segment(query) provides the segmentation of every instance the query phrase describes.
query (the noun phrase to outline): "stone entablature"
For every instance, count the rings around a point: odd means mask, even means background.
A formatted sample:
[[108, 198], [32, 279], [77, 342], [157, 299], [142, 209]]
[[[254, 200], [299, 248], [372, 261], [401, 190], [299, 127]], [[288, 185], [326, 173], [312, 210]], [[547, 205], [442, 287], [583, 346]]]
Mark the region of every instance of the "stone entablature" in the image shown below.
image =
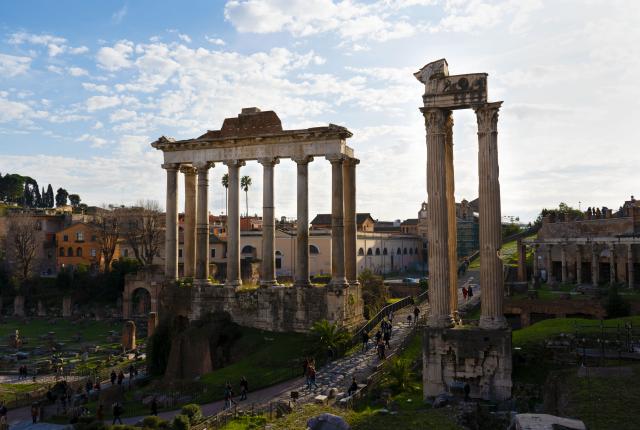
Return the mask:
[[568, 238], [574, 238], [600, 236], [606, 236], [631, 235], [635, 233], [635, 223], [633, 217], [614, 217], [616, 218], [549, 222], [544, 222], [538, 232], [538, 238], [543, 239]]

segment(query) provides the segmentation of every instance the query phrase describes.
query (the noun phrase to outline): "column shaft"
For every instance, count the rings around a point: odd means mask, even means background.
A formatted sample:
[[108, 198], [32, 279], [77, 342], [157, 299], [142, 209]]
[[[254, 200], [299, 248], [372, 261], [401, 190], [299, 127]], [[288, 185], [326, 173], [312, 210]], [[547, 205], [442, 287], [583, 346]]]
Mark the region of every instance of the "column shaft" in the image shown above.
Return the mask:
[[633, 246], [632, 244], [628, 244], [627, 253], [627, 261], [628, 277], [627, 282], [628, 280], [628, 286], [629, 288], [633, 288], [635, 283], [635, 273], [633, 261]]
[[447, 211], [448, 245], [449, 279], [449, 288], [450, 292], [449, 299], [450, 315], [456, 315], [458, 306], [457, 281], [457, 237], [456, 214], [455, 192], [454, 169], [453, 144], [453, 118], [451, 113], [449, 112], [446, 119], [445, 126], [445, 175], [446, 189]]
[[532, 275], [534, 279], [538, 276], [539, 276], [538, 269], [538, 246], [534, 244], [533, 248], [532, 261], [532, 270], [533, 274]]
[[582, 252], [581, 245], [576, 245], [576, 283], [581, 285], [582, 281]]
[[196, 253], [196, 217], [197, 205], [196, 201], [197, 197], [196, 180], [195, 168], [189, 166], [183, 166], [180, 170], [184, 173], [185, 195], [185, 204], [183, 228], [183, 255], [183, 276], [191, 278], [195, 277]]
[[208, 174], [211, 163], [199, 163], [195, 165], [197, 172], [197, 182], [198, 188], [197, 195], [198, 201], [197, 206], [196, 229], [197, 240], [196, 249], [196, 264], [195, 277], [198, 283], [207, 283], [209, 276], [209, 224], [208, 201]]
[[229, 183], [228, 194], [228, 220], [227, 243], [227, 272], [225, 285], [230, 286], [237, 287], [242, 284], [240, 269], [240, 201], [239, 197], [240, 193], [240, 167], [245, 165], [244, 161], [238, 160], [231, 160], [223, 163], [228, 166]]
[[273, 286], [277, 284], [275, 269], [275, 224], [274, 201], [274, 167], [278, 162], [278, 158], [267, 158], [258, 160], [263, 166], [263, 210], [262, 251], [262, 258], [260, 286]]
[[617, 279], [616, 270], [616, 256], [615, 245], [611, 245], [610, 248], [610, 283], [611, 285], [615, 284]]
[[592, 284], [596, 287], [599, 283], [599, 252], [598, 252], [596, 244], [592, 244], [592, 260], [591, 264], [592, 278]]
[[547, 283], [551, 285], [555, 283], [555, 281], [553, 277], [552, 264], [552, 245], [548, 244], [546, 248], [546, 260], [545, 265], [547, 272]]
[[343, 166], [344, 188], [344, 214], [345, 274], [348, 283], [352, 285], [358, 282], [357, 274], [356, 253], [357, 234], [356, 203], [356, 166], [360, 161], [352, 158], [344, 161]]
[[500, 329], [508, 327], [503, 312], [504, 287], [503, 282], [503, 265], [498, 253], [502, 244], [500, 194], [497, 133], [498, 112], [502, 102], [487, 104], [476, 109], [478, 128], [479, 150], [479, 184], [480, 256], [481, 260], [480, 281], [482, 291], [481, 298], [481, 310], [480, 327], [488, 329]]
[[309, 224], [308, 201], [308, 163], [314, 159], [311, 157], [301, 157], [294, 160], [297, 164], [297, 238], [295, 276], [295, 286], [306, 286], [310, 285], [309, 271]]
[[343, 154], [333, 154], [326, 157], [331, 163], [332, 167], [332, 229], [331, 233], [332, 239], [332, 259], [331, 270], [332, 274], [331, 285], [335, 287], [344, 287], [348, 285], [345, 275], [344, 217], [343, 174]]
[[427, 325], [431, 327], [449, 327], [453, 325], [450, 300], [450, 271], [448, 246], [449, 242], [446, 170], [446, 121], [451, 112], [441, 109], [430, 108], [421, 109], [425, 118], [427, 153], [427, 184], [428, 202], [427, 213], [429, 237], [428, 247], [429, 257], [430, 291], [430, 312]]
[[565, 284], [568, 282], [567, 260], [566, 251], [566, 245], [562, 245], [561, 248], [561, 259], [562, 275], [561, 273], [562, 279], [562, 283]]
[[179, 164], [162, 164], [167, 173], [166, 196], [166, 218], [165, 241], [165, 275], [169, 278], [178, 279], [178, 174]]

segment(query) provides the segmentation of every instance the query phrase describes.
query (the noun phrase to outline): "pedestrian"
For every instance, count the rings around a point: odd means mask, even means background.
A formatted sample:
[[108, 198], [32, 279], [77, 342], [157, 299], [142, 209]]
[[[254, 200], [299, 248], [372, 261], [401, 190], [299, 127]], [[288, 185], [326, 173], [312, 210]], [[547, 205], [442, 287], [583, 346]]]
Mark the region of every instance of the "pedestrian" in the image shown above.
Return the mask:
[[113, 418], [112, 425], [116, 425], [115, 424], [117, 420], [121, 425], [122, 423], [121, 416], [123, 412], [123, 409], [119, 402], [115, 402], [112, 407], [112, 412]]
[[158, 407], [157, 398], [154, 396], [151, 403], [150, 407], [151, 411], [151, 415], [156, 416], [158, 415]]
[[319, 388], [316, 382], [316, 370], [315, 368], [312, 364], [309, 368], [308, 373], [309, 380], [308, 385], [309, 390], [313, 384], [314, 388]]
[[104, 408], [102, 403], [100, 403], [96, 412], [96, 415], [97, 421], [101, 422], [104, 421]]
[[241, 395], [240, 400], [247, 400], [248, 388], [248, 382], [247, 380], [243, 375], [240, 381], [240, 383]]
[[305, 358], [302, 364], [303, 370], [302, 376], [305, 377], [306, 377], [309, 364], [309, 358]]
[[115, 371], [116, 370], [112, 370], [111, 374], [110, 375], [110, 381], [112, 386], [115, 385], [116, 379], [117, 379], [117, 375]]
[[391, 328], [394, 316], [394, 312], [392, 311], [391, 311], [388, 316], [389, 326], [389, 328]]
[[412, 315], [410, 314], [407, 315], [407, 320], [408, 324], [411, 324], [412, 320]]
[[368, 349], [369, 335], [367, 331], [365, 330], [364, 329], [361, 336], [362, 342], [362, 351], [367, 351]]
[[385, 346], [387, 347], [391, 347], [390, 346], [389, 342], [391, 337], [391, 333], [390, 331], [386, 331], [383, 337]]
[[417, 306], [416, 305], [413, 312], [414, 314], [414, 321], [416, 325], [418, 322], [420, 311], [419, 307]]
[[468, 297], [470, 300], [473, 296], [473, 287], [470, 285], [469, 284], [468, 291]]
[[101, 389], [101, 385], [99, 380], [96, 380], [96, 382], [94, 386], [94, 389], [99, 392]]
[[356, 379], [354, 375], [352, 378], [352, 382], [348, 390], [348, 396], [351, 396], [356, 393], [359, 388]]
[[91, 394], [90, 393], [93, 387], [93, 385], [90, 379], [87, 379], [86, 383], [85, 384], [85, 390], [87, 394]]
[[132, 363], [129, 368], [129, 376], [130, 380], [134, 380], [133, 379], [135, 375], [136, 370], [134, 365]]
[[379, 340], [377, 345], [378, 351], [378, 356], [380, 360], [384, 360], [385, 358], [385, 343], [381, 340]]
[[463, 299], [466, 300], [467, 300], [468, 295], [468, 291], [466, 287], [463, 286], [462, 289]]
[[223, 410], [229, 409], [231, 406], [232, 402], [235, 406], [237, 404], [236, 403], [233, 399], [233, 391], [230, 383], [228, 381], [225, 386], [224, 395], [224, 405]]
[[379, 330], [378, 330], [375, 335], [376, 341], [376, 346], [379, 343], [382, 338], [382, 332]]
[[39, 412], [37, 403], [33, 403], [31, 409], [31, 411], [32, 421], [34, 425], [35, 423], [36, 425]]
[[122, 385], [123, 382], [125, 378], [124, 372], [121, 369], [117, 377], [117, 379], [118, 385]]

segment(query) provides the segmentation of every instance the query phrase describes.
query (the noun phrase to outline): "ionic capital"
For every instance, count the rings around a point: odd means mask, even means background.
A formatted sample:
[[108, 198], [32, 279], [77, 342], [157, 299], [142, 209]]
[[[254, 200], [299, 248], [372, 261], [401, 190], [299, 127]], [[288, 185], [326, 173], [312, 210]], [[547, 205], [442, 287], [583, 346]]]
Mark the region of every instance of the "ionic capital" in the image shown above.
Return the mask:
[[197, 162], [192, 164], [198, 173], [202, 172], [206, 173], [210, 168], [214, 167], [214, 163], [210, 162]]
[[475, 108], [474, 109], [476, 113], [478, 129], [478, 133], [486, 133], [497, 132], [498, 114], [499, 110], [501, 106], [502, 102], [496, 102], [494, 103], [488, 103]]
[[336, 154], [329, 154], [324, 157], [332, 164], [342, 164], [345, 158], [344, 154], [338, 153]]
[[256, 161], [262, 165], [266, 167], [267, 166], [273, 167], [274, 165], [279, 164], [279, 158], [275, 157], [266, 157], [264, 158], [260, 158]]
[[229, 167], [239, 167], [237, 168], [244, 166], [246, 164], [244, 160], [226, 160], [228, 161], [224, 161], [223, 164]]
[[314, 157], [305, 155], [306, 156], [295, 156], [291, 158], [293, 161], [300, 165], [306, 165], [313, 161], [314, 159]]
[[420, 108], [423, 114], [425, 119], [425, 123], [427, 134], [431, 135], [436, 134], [445, 134], [447, 127], [447, 121], [451, 116], [450, 114], [451, 112], [447, 110], [439, 108]]
[[176, 171], [180, 168], [180, 164], [178, 163], [164, 163], [160, 166], [164, 169], [170, 171]]

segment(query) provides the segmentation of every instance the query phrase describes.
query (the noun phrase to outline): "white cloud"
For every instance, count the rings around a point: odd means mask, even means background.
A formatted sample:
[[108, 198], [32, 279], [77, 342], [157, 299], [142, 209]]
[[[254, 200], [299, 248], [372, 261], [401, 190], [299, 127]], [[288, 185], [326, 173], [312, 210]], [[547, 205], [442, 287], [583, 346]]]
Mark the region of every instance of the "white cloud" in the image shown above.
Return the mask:
[[88, 134], [83, 134], [83, 135], [77, 138], [76, 141], [79, 142], [87, 142], [91, 143], [90, 147], [93, 148], [100, 148], [104, 146], [108, 143], [107, 140], [99, 137]]
[[98, 66], [109, 71], [115, 71], [132, 66], [129, 57], [133, 52], [133, 43], [125, 40], [117, 43], [112, 47], [102, 47], [98, 52], [96, 58], [98, 62]]
[[121, 99], [117, 96], [93, 96], [88, 99], [87, 100], [86, 104], [88, 112], [92, 112], [116, 106], [121, 104]]
[[87, 53], [89, 52], [89, 48], [85, 46], [81, 46], [79, 47], [71, 48], [69, 49], [69, 53], [74, 54], [82, 54]]
[[88, 91], [93, 91], [107, 94], [109, 91], [108, 87], [105, 85], [90, 83], [85, 82], [81, 84], [83, 88]]
[[12, 77], [20, 75], [25, 73], [29, 70], [32, 59], [28, 57], [16, 56], [5, 54], [0, 53], [0, 75], [7, 77]]
[[18, 32], [11, 35], [8, 41], [11, 44], [17, 45], [26, 44], [46, 46], [50, 57], [54, 57], [66, 52], [73, 54], [80, 54], [88, 52], [88, 48], [86, 46], [74, 47], [67, 46], [67, 39], [62, 37], [45, 34], [35, 34], [24, 32]]
[[126, 15], [128, 11], [127, 5], [124, 5], [112, 15], [112, 21], [116, 24], [117, 24], [121, 23], [123, 19]]
[[223, 39], [219, 38], [215, 38], [207, 36], [205, 36], [205, 40], [213, 45], [222, 46], [226, 45], [225, 41]]
[[60, 67], [53, 65], [49, 65], [48, 67], [47, 65], [47, 70], [53, 73], [57, 74], [61, 74], [63, 73], [63, 69]]
[[192, 40], [191, 39], [188, 35], [184, 34], [178, 34], [178, 38], [186, 43], [191, 43]]
[[88, 71], [82, 68], [73, 66], [75, 67], [69, 67], [68, 71], [70, 75], [75, 77], [84, 76], [88, 76]]
[[0, 92], [0, 123], [11, 123], [16, 122], [25, 125], [29, 125], [33, 124], [33, 120], [47, 118], [49, 115], [47, 111], [35, 109], [26, 102], [11, 100], [7, 92]]
[[121, 122], [119, 121], [134, 119], [137, 115], [135, 111], [133, 111], [125, 109], [119, 109], [111, 114], [110, 117], [110, 121], [113, 122]]

